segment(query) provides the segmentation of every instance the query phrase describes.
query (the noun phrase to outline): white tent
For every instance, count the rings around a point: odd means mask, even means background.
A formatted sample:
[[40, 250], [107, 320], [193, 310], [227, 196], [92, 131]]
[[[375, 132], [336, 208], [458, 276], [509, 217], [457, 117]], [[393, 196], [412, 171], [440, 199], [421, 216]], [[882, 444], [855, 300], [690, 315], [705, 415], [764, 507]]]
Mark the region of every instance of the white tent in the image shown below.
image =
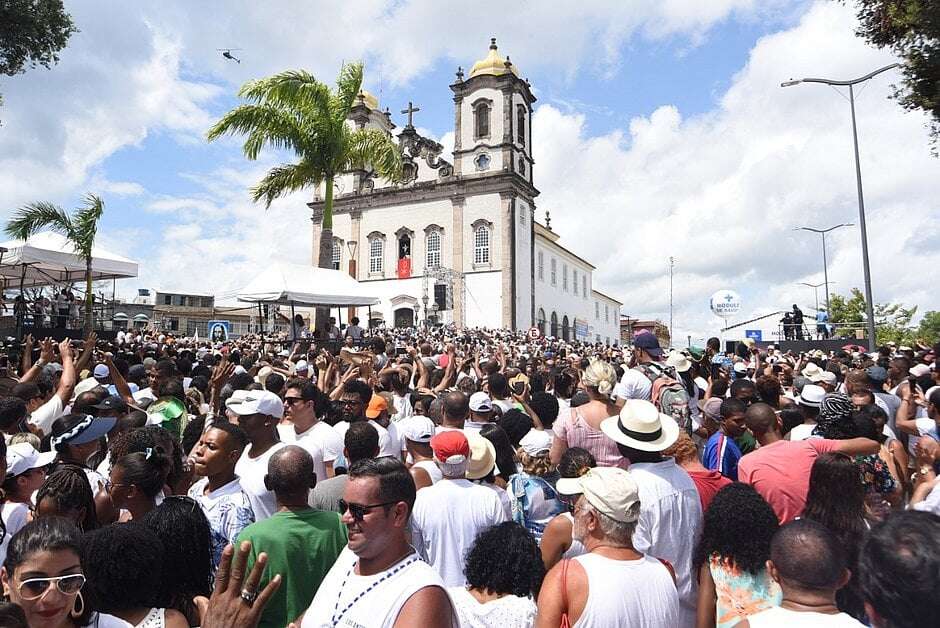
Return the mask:
[[238, 301], [275, 304], [341, 307], [366, 306], [378, 304], [379, 300], [355, 279], [340, 271], [299, 264], [283, 263], [272, 263], [237, 294]]
[[[85, 262], [63, 235], [52, 232], [40, 232], [25, 241], [17, 240], [0, 243], [0, 247], [7, 250], [0, 255], [0, 272], [7, 288], [19, 288], [21, 279], [25, 288], [84, 281], [86, 268]], [[134, 277], [138, 275], [138, 262], [117, 255], [96, 246], [92, 251], [92, 273], [94, 281]]]

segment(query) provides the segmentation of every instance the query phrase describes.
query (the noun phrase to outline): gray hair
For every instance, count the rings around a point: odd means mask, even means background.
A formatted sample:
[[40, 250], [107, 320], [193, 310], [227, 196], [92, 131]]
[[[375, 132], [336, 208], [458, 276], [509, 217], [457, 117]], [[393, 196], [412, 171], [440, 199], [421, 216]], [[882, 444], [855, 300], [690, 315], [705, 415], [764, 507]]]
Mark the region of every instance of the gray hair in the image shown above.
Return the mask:
[[[621, 547], [633, 548], [633, 535], [636, 528], [636, 520], [628, 523], [619, 521], [599, 511], [585, 499], [584, 508], [596, 514], [598, 519], [600, 528], [610, 546]], [[639, 503], [635, 504], [637, 510], [639, 510]]]

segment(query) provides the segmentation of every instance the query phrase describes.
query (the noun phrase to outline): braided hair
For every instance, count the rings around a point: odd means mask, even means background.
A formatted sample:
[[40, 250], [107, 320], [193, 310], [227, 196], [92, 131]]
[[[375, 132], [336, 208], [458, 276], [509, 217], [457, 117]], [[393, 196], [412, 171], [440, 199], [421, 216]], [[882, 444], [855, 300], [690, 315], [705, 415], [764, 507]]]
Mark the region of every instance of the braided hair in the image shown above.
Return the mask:
[[73, 510], [77, 511], [84, 509], [84, 517], [78, 524], [81, 531], [85, 532], [99, 528], [93, 492], [87, 477], [83, 469], [77, 465], [67, 464], [60, 464], [48, 475], [37, 493], [35, 502], [37, 506], [46, 498], [53, 500], [57, 506], [58, 512]]

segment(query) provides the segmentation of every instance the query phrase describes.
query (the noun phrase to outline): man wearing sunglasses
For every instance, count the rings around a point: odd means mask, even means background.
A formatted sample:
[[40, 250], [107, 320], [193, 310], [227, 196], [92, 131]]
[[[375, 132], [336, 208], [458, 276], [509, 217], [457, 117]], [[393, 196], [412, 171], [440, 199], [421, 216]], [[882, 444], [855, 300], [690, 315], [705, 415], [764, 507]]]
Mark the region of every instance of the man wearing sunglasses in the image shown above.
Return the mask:
[[318, 414], [325, 413], [328, 401], [312, 381], [302, 378], [293, 378], [288, 381], [284, 399], [284, 415], [292, 424], [279, 424], [278, 429], [281, 440], [287, 443], [294, 443], [308, 451], [313, 457], [318, 481], [323, 481], [334, 476], [333, 463], [343, 450], [343, 440], [333, 427], [319, 419]]
[[296, 622], [301, 628], [315, 628], [365, 626], [384, 628], [419, 626], [429, 628], [450, 628], [457, 625], [456, 617], [440, 576], [418, 556], [408, 539], [407, 532], [416, 493], [414, 482], [403, 463], [391, 456], [358, 461], [350, 466], [341, 506], [343, 523], [347, 526], [349, 541], [322, 582], [310, 606]]

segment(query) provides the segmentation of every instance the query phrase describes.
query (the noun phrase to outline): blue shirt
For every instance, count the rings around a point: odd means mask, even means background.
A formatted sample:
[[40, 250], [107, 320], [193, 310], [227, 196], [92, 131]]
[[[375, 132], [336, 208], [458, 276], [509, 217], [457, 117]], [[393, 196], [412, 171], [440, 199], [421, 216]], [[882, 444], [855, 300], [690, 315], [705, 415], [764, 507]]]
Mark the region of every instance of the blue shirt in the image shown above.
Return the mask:
[[708, 470], [716, 470], [733, 481], [738, 481], [738, 462], [743, 455], [734, 440], [723, 433], [719, 430], [709, 438], [702, 454], [702, 463]]

